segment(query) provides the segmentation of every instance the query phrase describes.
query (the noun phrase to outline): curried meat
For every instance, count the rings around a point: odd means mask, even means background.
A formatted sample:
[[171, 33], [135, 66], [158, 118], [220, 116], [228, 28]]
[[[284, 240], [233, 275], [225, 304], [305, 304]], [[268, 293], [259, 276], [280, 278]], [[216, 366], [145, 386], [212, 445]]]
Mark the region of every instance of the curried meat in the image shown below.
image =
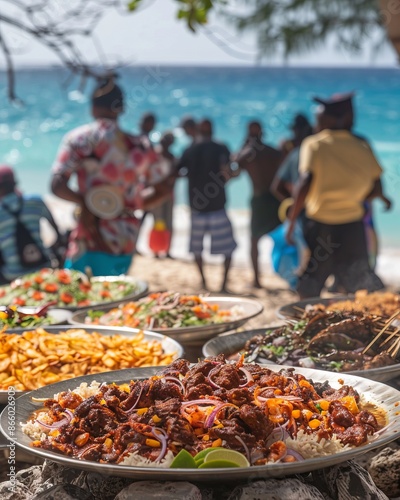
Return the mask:
[[264, 411], [262, 411], [259, 407], [248, 405], [250, 404], [245, 404], [240, 407], [239, 413], [239, 417], [241, 421], [243, 421], [250, 431], [256, 438], [257, 440], [264, 439], [271, 433], [274, 427], [273, 423], [269, 421], [269, 420]]
[[74, 409], [76, 408], [82, 403], [83, 399], [80, 395], [70, 391], [65, 391], [67, 392], [62, 392], [59, 396], [58, 402], [62, 408], [67, 409]]
[[96, 437], [100, 436], [102, 433], [111, 431], [117, 427], [118, 423], [117, 423], [115, 414], [109, 409], [102, 405], [96, 404], [93, 405], [88, 414], [84, 419], [84, 426], [85, 430], [90, 433]]
[[180, 374], [186, 375], [186, 374], [189, 370], [190, 363], [186, 360], [181, 358], [176, 360], [171, 364], [167, 367], [163, 369], [160, 373], [164, 375], [177, 376]]
[[356, 424], [350, 427], [341, 432], [336, 433], [337, 437], [339, 438], [343, 445], [359, 446], [365, 443], [367, 440], [369, 432], [367, 427], [360, 424]]
[[379, 426], [377, 421], [374, 415], [368, 411], [362, 410], [361, 412], [356, 415], [355, 419], [357, 424], [362, 424], [370, 426], [373, 430], [378, 430]]
[[98, 404], [99, 399], [99, 395], [93, 395], [88, 398], [81, 403], [75, 410], [75, 415], [80, 418], [86, 417], [90, 411], [92, 407], [92, 405], [94, 405]]
[[346, 428], [353, 426], [356, 422], [355, 418], [348, 408], [343, 405], [338, 401], [334, 401], [329, 404], [330, 419], [333, 423], [339, 426]]
[[213, 371], [212, 377], [212, 381], [219, 387], [227, 389], [231, 389], [237, 387], [239, 387], [240, 383], [240, 376], [237, 369], [232, 365], [225, 364], [217, 367]]
[[235, 388], [227, 391], [224, 395], [224, 399], [238, 406], [240, 406], [246, 403], [250, 403], [254, 401], [254, 398], [252, 394], [248, 389], [244, 388]]
[[343, 385], [340, 389], [336, 390], [332, 388], [330, 388], [323, 392], [322, 397], [323, 395], [323, 398], [329, 401], [339, 400], [346, 396], [353, 396], [358, 404], [359, 400], [359, 395], [357, 391], [352, 387], [345, 385]]
[[213, 388], [205, 383], [204, 383], [197, 385], [187, 390], [186, 396], [188, 400], [193, 400], [198, 399], [202, 396], [212, 395], [213, 393]]

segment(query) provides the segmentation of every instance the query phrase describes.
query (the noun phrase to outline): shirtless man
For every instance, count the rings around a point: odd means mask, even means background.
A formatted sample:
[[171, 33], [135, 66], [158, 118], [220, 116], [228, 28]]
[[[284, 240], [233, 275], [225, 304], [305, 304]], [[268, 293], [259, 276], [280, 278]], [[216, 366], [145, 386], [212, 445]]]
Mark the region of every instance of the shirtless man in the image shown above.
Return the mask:
[[282, 156], [281, 152], [270, 146], [262, 143], [262, 125], [255, 121], [248, 124], [248, 135], [244, 145], [234, 158], [241, 170], [246, 170], [252, 182], [253, 190], [253, 194], [251, 202], [251, 256], [254, 273], [254, 287], [262, 288], [259, 280], [258, 257], [258, 245], [260, 238], [277, 227], [280, 223], [278, 216], [279, 201], [271, 194], [270, 189], [273, 180], [281, 162]]

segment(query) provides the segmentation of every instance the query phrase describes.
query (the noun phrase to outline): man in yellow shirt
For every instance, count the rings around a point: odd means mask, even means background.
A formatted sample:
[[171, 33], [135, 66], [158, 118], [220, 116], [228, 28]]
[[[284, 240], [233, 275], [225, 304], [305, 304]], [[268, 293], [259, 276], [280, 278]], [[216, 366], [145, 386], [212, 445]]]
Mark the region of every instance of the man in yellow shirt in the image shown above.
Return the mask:
[[334, 96], [327, 100], [317, 98], [313, 99], [322, 105], [318, 118], [318, 133], [305, 139], [301, 146], [299, 167], [300, 179], [296, 189], [295, 201], [286, 238], [291, 241], [296, 218], [304, 207], [309, 220], [304, 229], [304, 236], [310, 251], [310, 258], [305, 270], [299, 280], [298, 293], [303, 298], [319, 295], [329, 275], [335, 274], [350, 293], [362, 288], [371, 291], [383, 288], [381, 280], [374, 274], [369, 265], [365, 232], [363, 222], [365, 200], [382, 195], [382, 188], [380, 178], [382, 170], [368, 144], [350, 132], [353, 122], [352, 94]]

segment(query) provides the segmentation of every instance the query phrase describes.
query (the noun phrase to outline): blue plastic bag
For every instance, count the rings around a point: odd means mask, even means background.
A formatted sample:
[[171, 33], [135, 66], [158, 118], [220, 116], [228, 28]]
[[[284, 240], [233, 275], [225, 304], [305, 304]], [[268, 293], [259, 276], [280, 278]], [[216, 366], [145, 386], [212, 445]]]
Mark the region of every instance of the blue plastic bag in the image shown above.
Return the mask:
[[272, 260], [272, 264], [274, 271], [286, 281], [287, 281], [291, 289], [295, 290], [297, 285], [298, 277], [296, 273], [300, 265], [302, 253], [305, 247], [304, 241], [300, 227], [296, 225], [293, 237], [295, 241], [295, 245], [290, 245], [286, 242], [285, 235], [287, 230], [288, 224], [286, 221], [268, 234], [272, 239], [274, 243], [271, 256]]

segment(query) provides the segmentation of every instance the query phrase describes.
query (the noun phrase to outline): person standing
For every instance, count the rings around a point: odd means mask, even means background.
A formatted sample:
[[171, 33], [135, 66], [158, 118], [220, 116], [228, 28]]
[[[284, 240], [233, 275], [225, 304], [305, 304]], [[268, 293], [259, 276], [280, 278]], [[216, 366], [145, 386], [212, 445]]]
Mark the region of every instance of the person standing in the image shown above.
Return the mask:
[[287, 233], [288, 242], [292, 243], [292, 237], [297, 218], [304, 206], [308, 220], [304, 228], [304, 235], [310, 254], [306, 268], [300, 277], [297, 290], [301, 298], [319, 296], [327, 278], [334, 273], [348, 292], [354, 292], [359, 289], [376, 290], [383, 288], [383, 283], [370, 268], [363, 220], [365, 200], [382, 195], [381, 175], [382, 170], [369, 146], [351, 133], [353, 118], [352, 94], [333, 95], [330, 99], [313, 98], [321, 107], [318, 117], [320, 132], [303, 140], [300, 151], [299, 182], [296, 187], [294, 205], [289, 217], [290, 221]]
[[[40, 219], [46, 219], [54, 231], [58, 242], [62, 241], [62, 236], [51, 213], [41, 197], [37, 196], [24, 195], [18, 190], [13, 169], [8, 166], [2, 165], [0, 171], [0, 284], [5, 284], [20, 276], [29, 272], [33, 272], [45, 267], [53, 267], [53, 257], [49, 249], [45, 247], [40, 234]], [[31, 245], [27, 241], [24, 248], [19, 250], [17, 231], [17, 217], [32, 237]]]
[[274, 148], [262, 142], [262, 138], [263, 132], [261, 124], [257, 121], [249, 122], [248, 129], [248, 134], [244, 145], [240, 151], [233, 157], [233, 161], [237, 162], [240, 169], [246, 171], [251, 179], [253, 191], [251, 202], [251, 257], [254, 274], [254, 287], [261, 288], [259, 276], [259, 270], [258, 259], [259, 257], [258, 246], [260, 239], [281, 224], [278, 214], [280, 203], [270, 190], [272, 182], [277, 172], [282, 159], [281, 153]]
[[[117, 275], [126, 273], [129, 269], [136, 246], [139, 222], [133, 214], [134, 209], [151, 209], [166, 196], [170, 195], [171, 187], [166, 183], [155, 185], [146, 197], [146, 186], [151, 183], [152, 169], [157, 160], [156, 153], [150, 149], [138, 138], [121, 130], [118, 123], [118, 119], [124, 109], [122, 91], [111, 77], [103, 80], [96, 86], [91, 97], [93, 122], [73, 130], [64, 139], [52, 169], [51, 189], [56, 196], [77, 204], [80, 212], [77, 227], [71, 232], [65, 267], [84, 271], [89, 267], [93, 275]], [[77, 179], [78, 189], [73, 189], [70, 185], [70, 180], [74, 175]]]
[[[153, 175], [153, 181], [159, 183], [169, 181], [167, 182], [172, 182], [176, 179], [174, 174], [177, 161], [170, 149], [174, 143], [174, 135], [170, 132], [165, 132], [161, 137], [159, 145], [155, 146], [155, 150], [163, 160], [159, 163], [158, 173]], [[173, 192], [172, 190], [170, 196], [166, 199], [157, 207], [151, 210], [154, 218], [154, 223], [161, 222], [164, 224], [165, 229], [169, 234], [169, 246], [165, 250], [166, 255], [168, 258], [172, 258], [169, 252], [173, 231], [173, 207], [174, 203]]]
[[292, 151], [300, 146], [304, 138], [308, 137], [312, 132], [312, 127], [307, 118], [303, 113], [299, 113], [294, 116], [292, 124], [289, 127], [293, 134], [290, 138], [283, 140], [280, 145], [280, 149], [284, 158]]
[[226, 289], [233, 251], [237, 245], [233, 235], [232, 226], [225, 209], [226, 201], [225, 184], [229, 177], [229, 165], [230, 153], [227, 146], [213, 140], [212, 122], [205, 118], [198, 125], [198, 132], [201, 138], [198, 142], [194, 142], [190, 147], [185, 150], [178, 164], [178, 170], [186, 169], [186, 174], [188, 178], [188, 190], [191, 214], [190, 252], [194, 254], [195, 260], [201, 277], [203, 289], [207, 289], [207, 284], [204, 272], [202, 256], [204, 235], [211, 234], [211, 254], [224, 254], [224, 273], [221, 292], [227, 291]]

